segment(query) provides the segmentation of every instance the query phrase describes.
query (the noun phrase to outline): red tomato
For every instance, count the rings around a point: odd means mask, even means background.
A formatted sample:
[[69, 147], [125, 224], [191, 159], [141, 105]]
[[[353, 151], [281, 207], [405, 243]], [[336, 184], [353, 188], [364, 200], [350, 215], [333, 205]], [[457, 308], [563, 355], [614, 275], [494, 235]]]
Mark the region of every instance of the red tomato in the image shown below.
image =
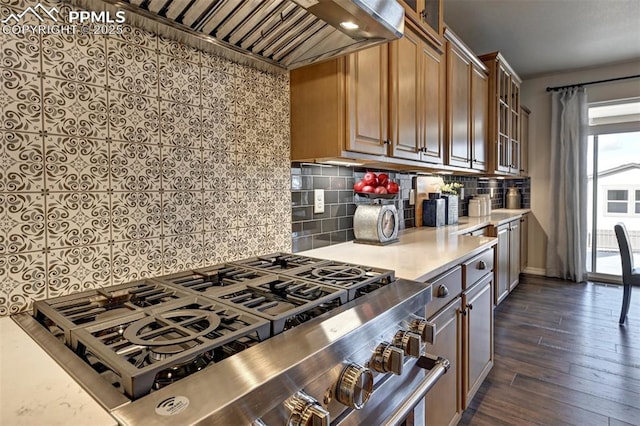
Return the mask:
[[358, 192], [362, 192], [363, 189], [366, 185], [364, 181], [365, 180], [360, 180], [354, 184], [354, 191]]
[[363, 187], [362, 192], [365, 193], [374, 193], [375, 189], [374, 187], [370, 185], [367, 185]]
[[377, 186], [378, 183], [376, 174], [372, 172], [368, 172], [364, 175], [363, 180], [366, 185]]
[[374, 192], [377, 194], [386, 194], [388, 193], [387, 189], [383, 186], [380, 186], [376, 187]]
[[399, 192], [399, 185], [396, 183], [392, 181], [389, 181], [386, 187], [387, 191], [391, 194], [395, 194]]
[[388, 175], [384, 173], [380, 173], [379, 175], [378, 173], [378, 179], [379, 185], [384, 186], [386, 186], [388, 182]]

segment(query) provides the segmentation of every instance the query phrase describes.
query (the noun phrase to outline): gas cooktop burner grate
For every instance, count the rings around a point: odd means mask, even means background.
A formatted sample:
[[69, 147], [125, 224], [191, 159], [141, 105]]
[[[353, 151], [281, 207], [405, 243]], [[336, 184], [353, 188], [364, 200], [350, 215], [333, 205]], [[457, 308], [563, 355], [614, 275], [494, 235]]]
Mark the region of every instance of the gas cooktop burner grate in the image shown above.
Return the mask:
[[145, 280], [73, 294], [43, 301], [35, 301], [34, 306], [34, 317], [67, 343], [70, 342], [69, 334], [70, 330], [123, 317], [150, 307], [158, 306], [171, 302], [188, 295], [188, 293], [151, 280]]
[[346, 291], [334, 287], [292, 278], [284, 275], [275, 275], [258, 282], [226, 289], [213, 296], [214, 299], [270, 320], [272, 324], [272, 334], [278, 334], [287, 329], [318, 316], [347, 302], [347, 296]]
[[179, 286], [197, 293], [209, 293], [214, 292], [221, 288], [249, 282], [266, 276], [267, 272], [260, 271], [231, 264], [223, 264], [191, 271], [177, 273], [158, 278], [158, 280], [174, 285]]
[[287, 272], [286, 274], [297, 278], [324, 284], [347, 290], [349, 301], [374, 291], [382, 286], [387, 285], [395, 281], [394, 271], [333, 261], [330, 261], [325, 264], [315, 266], [298, 268]]
[[276, 272], [281, 272], [283, 273], [290, 269], [306, 266], [321, 265], [329, 262], [330, 261], [310, 257], [293, 254], [283, 253], [274, 253], [233, 262], [232, 263], [248, 267]]
[[[171, 370], [192, 370], [196, 368], [204, 368], [203, 359], [198, 357], [208, 352], [211, 360], [219, 360], [268, 338], [270, 334], [269, 321], [220, 303], [196, 296], [188, 296], [168, 305], [148, 311], [137, 312], [123, 318], [71, 331], [71, 338], [76, 351], [99, 372], [109, 371], [112, 377], [119, 377], [118, 384], [126, 395], [134, 399], [138, 398], [161, 386], [157, 382], [157, 377], [164, 377], [163, 383], [167, 381]], [[237, 345], [236, 340], [244, 341], [245, 345]]]

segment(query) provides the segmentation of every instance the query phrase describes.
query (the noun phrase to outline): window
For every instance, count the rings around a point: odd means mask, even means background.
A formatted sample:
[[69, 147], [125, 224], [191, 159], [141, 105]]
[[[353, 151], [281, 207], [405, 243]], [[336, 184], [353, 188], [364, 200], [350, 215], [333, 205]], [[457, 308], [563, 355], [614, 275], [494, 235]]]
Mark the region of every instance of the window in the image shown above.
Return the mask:
[[[588, 144], [589, 157], [587, 167], [589, 186], [588, 215], [587, 219], [588, 237], [587, 256], [589, 260], [587, 267], [591, 278], [621, 275], [621, 263], [613, 225], [619, 222], [624, 222], [629, 232], [640, 233], [640, 166], [637, 161], [640, 156], [640, 98], [630, 98], [593, 103], [589, 104], [589, 116], [590, 122]], [[634, 253], [640, 265], [640, 243]]]
[[628, 211], [628, 190], [607, 190], [607, 213], [611, 213], [626, 214]]

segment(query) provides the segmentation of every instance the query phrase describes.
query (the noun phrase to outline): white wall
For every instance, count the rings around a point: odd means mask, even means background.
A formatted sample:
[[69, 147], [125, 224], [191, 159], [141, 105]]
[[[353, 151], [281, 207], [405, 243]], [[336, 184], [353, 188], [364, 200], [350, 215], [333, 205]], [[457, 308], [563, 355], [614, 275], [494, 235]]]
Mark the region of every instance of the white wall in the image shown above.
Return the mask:
[[[539, 77], [524, 81], [522, 85], [522, 103], [531, 109], [528, 155], [529, 153], [529, 170], [531, 178], [531, 210], [529, 229], [529, 247], [528, 272], [544, 274], [546, 266], [546, 254], [547, 234], [550, 227], [550, 212], [553, 207], [549, 205], [548, 197], [550, 186], [550, 136], [551, 94], [544, 89], [549, 86], [556, 86], [640, 74], [640, 58], [633, 62], [598, 68]], [[636, 97], [640, 97], [640, 79], [622, 81], [589, 86], [587, 90], [589, 102]]]

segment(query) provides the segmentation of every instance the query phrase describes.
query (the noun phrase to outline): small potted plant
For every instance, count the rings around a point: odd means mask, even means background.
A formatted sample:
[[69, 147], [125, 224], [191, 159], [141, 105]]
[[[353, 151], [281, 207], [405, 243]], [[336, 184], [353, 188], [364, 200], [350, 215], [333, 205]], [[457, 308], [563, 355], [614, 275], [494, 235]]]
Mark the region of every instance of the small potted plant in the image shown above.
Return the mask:
[[463, 185], [459, 183], [455, 182], [452, 182], [441, 185], [440, 189], [442, 196], [445, 200], [445, 222], [447, 225], [452, 224], [458, 224], [458, 207], [459, 203], [458, 198], [458, 193], [463, 191]]

